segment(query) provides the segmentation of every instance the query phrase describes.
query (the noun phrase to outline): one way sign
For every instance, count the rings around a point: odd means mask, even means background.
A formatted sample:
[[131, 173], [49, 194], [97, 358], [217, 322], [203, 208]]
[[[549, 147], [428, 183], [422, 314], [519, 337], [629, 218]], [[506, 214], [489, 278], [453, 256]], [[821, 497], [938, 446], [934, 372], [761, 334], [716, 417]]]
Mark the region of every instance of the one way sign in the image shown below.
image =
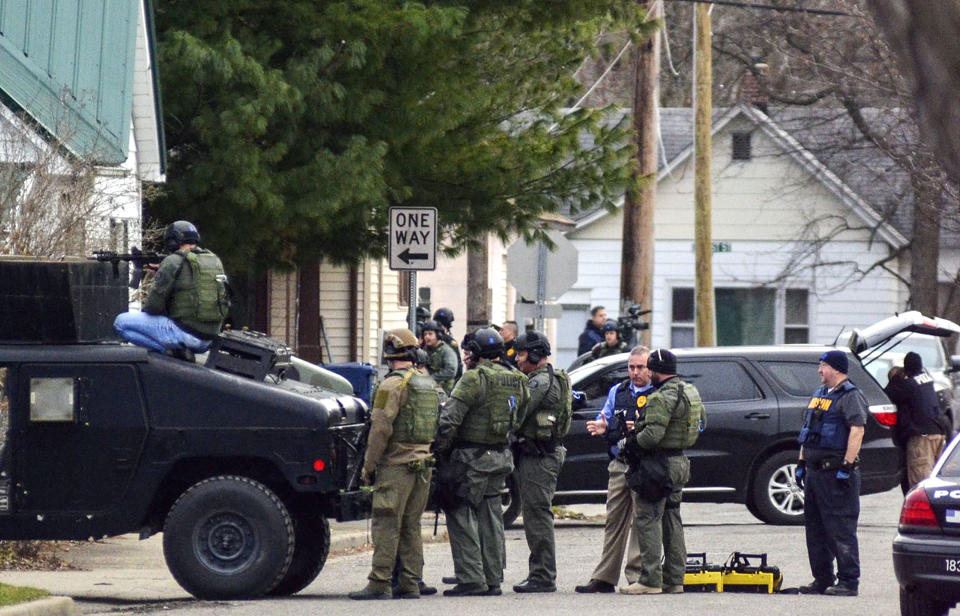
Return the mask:
[[436, 270], [437, 230], [437, 208], [406, 208], [396, 207], [389, 210], [390, 221], [389, 226], [389, 266], [391, 270]]

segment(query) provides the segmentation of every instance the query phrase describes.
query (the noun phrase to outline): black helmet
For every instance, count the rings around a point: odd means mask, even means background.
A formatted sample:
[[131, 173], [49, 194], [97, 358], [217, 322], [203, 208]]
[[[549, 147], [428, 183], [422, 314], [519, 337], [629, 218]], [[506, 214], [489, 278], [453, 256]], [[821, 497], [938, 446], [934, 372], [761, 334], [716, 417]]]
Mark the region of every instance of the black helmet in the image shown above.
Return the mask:
[[430, 319], [430, 313], [428, 308], [424, 306], [418, 305], [415, 311], [415, 315], [416, 321], [420, 322], [424, 322]]
[[482, 328], [475, 331], [470, 340], [465, 346], [474, 356], [484, 358], [494, 358], [502, 356], [504, 349], [504, 343], [502, 337], [493, 328]]
[[199, 244], [200, 238], [197, 228], [191, 222], [180, 220], [172, 223], [167, 227], [164, 237], [165, 246], [169, 252], [174, 252], [180, 249], [181, 244]]
[[454, 321], [454, 316], [452, 310], [448, 308], [439, 308], [433, 315], [433, 320], [441, 324], [446, 328], [449, 329]]
[[514, 348], [518, 351], [527, 351], [530, 362], [537, 363], [544, 358], [551, 354], [551, 348], [548, 340], [542, 333], [535, 331], [528, 331], [517, 337]]
[[413, 362], [417, 365], [426, 365], [429, 361], [429, 357], [426, 351], [419, 347], [415, 349]]
[[433, 331], [438, 334], [444, 333], [444, 329], [437, 321], [433, 320], [429, 320], [423, 324], [422, 331], [424, 332], [429, 331]]
[[602, 328], [601, 328], [603, 332], [612, 331], [618, 331], [617, 321], [610, 319], [608, 319], [604, 324]]

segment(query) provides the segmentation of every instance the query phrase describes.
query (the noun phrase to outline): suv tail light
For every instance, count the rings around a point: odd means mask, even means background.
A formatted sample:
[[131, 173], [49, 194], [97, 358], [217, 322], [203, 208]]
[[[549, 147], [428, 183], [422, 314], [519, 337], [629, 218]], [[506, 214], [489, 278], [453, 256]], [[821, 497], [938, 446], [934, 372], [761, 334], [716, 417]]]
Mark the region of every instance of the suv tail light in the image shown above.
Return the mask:
[[879, 405], [870, 405], [869, 410], [873, 416], [881, 425], [888, 426], [894, 426], [897, 422], [897, 410], [895, 405], [891, 404], [881, 404]]
[[908, 493], [903, 504], [898, 528], [901, 532], [910, 530], [939, 529], [939, 523], [931, 506], [925, 490], [921, 486]]

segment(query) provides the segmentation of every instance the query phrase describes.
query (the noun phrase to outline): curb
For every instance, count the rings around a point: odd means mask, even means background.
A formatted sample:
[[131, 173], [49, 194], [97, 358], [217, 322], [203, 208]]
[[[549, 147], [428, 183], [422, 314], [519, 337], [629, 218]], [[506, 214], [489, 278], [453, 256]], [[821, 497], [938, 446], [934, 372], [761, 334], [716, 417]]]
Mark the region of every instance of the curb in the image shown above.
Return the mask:
[[57, 596], [49, 597], [11, 606], [0, 608], [0, 616], [70, 616], [76, 613], [75, 606], [73, 599], [69, 597]]

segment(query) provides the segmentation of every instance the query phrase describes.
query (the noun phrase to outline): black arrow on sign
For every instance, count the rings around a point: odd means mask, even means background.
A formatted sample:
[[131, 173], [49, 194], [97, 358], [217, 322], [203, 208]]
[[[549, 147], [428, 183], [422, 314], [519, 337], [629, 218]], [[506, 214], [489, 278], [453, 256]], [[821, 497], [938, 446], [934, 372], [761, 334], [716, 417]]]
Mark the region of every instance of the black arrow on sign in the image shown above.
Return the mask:
[[398, 256], [404, 263], [409, 264], [413, 260], [428, 260], [430, 254], [426, 253], [411, 253], [409, 247], [402, 252]]

